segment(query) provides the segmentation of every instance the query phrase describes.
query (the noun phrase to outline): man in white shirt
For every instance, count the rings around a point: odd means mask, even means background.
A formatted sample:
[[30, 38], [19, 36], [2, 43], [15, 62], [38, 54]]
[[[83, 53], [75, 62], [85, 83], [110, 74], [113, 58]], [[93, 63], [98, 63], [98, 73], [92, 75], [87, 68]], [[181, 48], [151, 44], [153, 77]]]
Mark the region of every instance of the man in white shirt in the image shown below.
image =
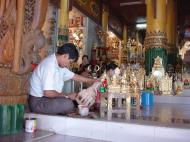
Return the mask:
[[65, 114], [70, 113], [75, 111], [75, 106], [73, 100], [75, 100], [77, 93], [67, 93], [67, 94], [62, 92], [62, 89], [64, 85], [64, 81], [72, 79], [76, 81], [92, 83], [96, 82], [97, 80], [91, 78], [87, 78], [76, 74], [70, 71], [68, 68], [70, 64], [78, 59], [78, 52], [75, 45], [71, 43], [67, 43], [60, 47], [59, 47], [57, 52], [56, 53], [49, 56], [42, 61], [37, 67], [34, 71], [30, 79], [29, 101], [29, 104], [31, 111], [39, 113], [52, 114]]

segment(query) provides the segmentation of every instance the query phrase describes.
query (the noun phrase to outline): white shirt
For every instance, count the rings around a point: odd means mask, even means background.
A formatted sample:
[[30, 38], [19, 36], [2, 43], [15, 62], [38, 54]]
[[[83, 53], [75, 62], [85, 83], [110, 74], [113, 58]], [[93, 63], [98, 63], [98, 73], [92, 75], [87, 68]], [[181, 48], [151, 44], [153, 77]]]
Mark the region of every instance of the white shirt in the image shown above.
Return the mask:
[[67, 69], [68, 68], [63, 68], [59, 67], [55, 54], [52, 54], [43, 60], [37, 67], [34, 71], [30, 79], [30, 89], [29, 91], [30, 95], [37, 97], [42, 97], [44, 94], [44, 90], [53, 90], [59, 92], [57, 93], [61, 93], [64, 85], [64, 81], [66, 81], [71, 79], [74, 77], [74, 73]]

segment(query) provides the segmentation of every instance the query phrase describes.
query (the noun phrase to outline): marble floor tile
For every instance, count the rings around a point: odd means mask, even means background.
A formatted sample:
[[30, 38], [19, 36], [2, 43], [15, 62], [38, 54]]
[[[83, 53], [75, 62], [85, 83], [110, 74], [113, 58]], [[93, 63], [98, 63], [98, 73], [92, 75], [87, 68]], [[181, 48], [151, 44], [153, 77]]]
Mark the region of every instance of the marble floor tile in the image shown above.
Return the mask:
[[54, 135], [54, 133], [53, 132], [43, 131], [45, 130], [41, 131], [43, 130], [39, 130], [33, 133], [29, 133], [23, 132], [25, 131], [16, 134], [8, 135], [0, 136], [0, 142], [29, 142], [43, 138], [48, 137], [52, 135]]
[[0, 136], [0, 142], [107, 142], [109, 141], [98, 140], [94, 139], [86, 138], [77, 137], [64, 135], [54, 134], [54, 133], [42, 130], [37, 130], [37, 131], [33, 133], [29, 133], [21, 132], [17, 134], [12, 135]]
[[[153, 105], [155, 106], [149, 107], [142, 107], [137, 113], [137, 110], [132, 108], [130, 112], [130, 117], [129, 121], [131, 120], [151, 122], [156, 122], [164, 124], [189, 124], [190, 127], [190, 105], [180, 104], [167, 104], [161, 103], [163, 104], [157, 103]], [[124, 114], [121, 118], [117, 118], [117, 115], [113, 115], [112, 121], [122, 121], [122, 118], [125, 122], [125, 119]], [[106, 120], [106, 115], [105, 118], [99, 118]]]
[[35, 141], [36, 142], [107, 142], [109, 141], [98, 140], [86, 138], [77, 137], [64, 135], [56, 135], [58, 134], [48, 137]]

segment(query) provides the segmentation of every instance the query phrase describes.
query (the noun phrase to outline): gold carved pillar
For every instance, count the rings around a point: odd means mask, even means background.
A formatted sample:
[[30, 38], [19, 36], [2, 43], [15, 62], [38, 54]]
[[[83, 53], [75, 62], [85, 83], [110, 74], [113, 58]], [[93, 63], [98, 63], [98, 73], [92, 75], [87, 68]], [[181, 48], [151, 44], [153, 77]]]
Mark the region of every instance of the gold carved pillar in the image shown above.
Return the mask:
[[123, 44], [124, 48], [126, 48], [127, 42], [127, 27], [128, 26], [124, 25], [123, 34]]
[[154, 18], [153, 29], [151, 30], [158, 32], [158, 31], [163, 32], [165, 33], [166, 31], [166, 27], [165, 29], [166, 25], [166, 1], [168, 0], [153, 0], [154, 2]]
[[153, 6], [153, 0], [147, 0], [146, 3], [146, 10], [147, 8], [146, 15], [147, 25], [147, 29], [146, 29], [148, 33], [152, 31], [153, 25], [153, 11], [154, 13]]
[[160, 56], [163, 60], [163, 64], [165, 68], [166, 66], [167, 61], [166, 46], [166, 41], [167, 43], [166, 34], [166, 1], [168, 0], [146, 0], [147, 12], [146, 10], [147, 20], [147, 30], [144, 45], [146, 50], [145, 55], [145, 62], [146, 74], [149, 74], [151, 71], [153, 65], [154, 59], [155, 58], [158, 56]]
[[175, 12], [175, 4], [174, 0], [167, 0], [167, 15], [166, 30], [168, 43], [173, 44], [175, 44], [176, 32], [176, 16], [177, 16]]
[[[107, 33], [108, 29], [108, 24], [109, 10], [108, 6], [104, 4], [103, 6], [102, 13], [102, 28], [104, 33]], [[106, 47], [106, 34], [102, 34], [105, 35], [103, 41], [103, 47]]]
[[125, 62], [123, 60], [122, 58], [127, 56], [128, 55], [124, 55], [128, 53], [123, 51], [127, 51], [127, 47], [126, 49], [127, 43], [127, 25], [124, 25], [123, 32], [123, 36], [122, 45], [120, 49], [119, 50], [119, 62], [120, 64]]
[[174, 18], [178, 15], [175, 14], [175, 4], [174, 0], [167, 0], [167, 20], [166, 25], [167, 41], [167, 46], [168, 60], [168, 64], [172, 64], [173, 65], [175, 64], [176, 54], [176, 48], [175, 44], [176, 34], [176, 18]]
[[60, 0], [60, 10], [59, 14], [58, 27], [58, 46], [64, 45], [63, 44], [68, 42], [69, 34], [69, 28], [68, 30], [69, 22], [69, 0]]
[[174, 9], [173, 5], [173, 3], [174, 5], [173, 0], [168, 0], [167, 5], [167, 22], [166, 26], [167, 38], [167, 42], [171, 44], [172, 42], [172, 30], [173, 26], [174, 22], [173, 24], [174, 20], [174, 17], [173, 16], [174, 12], [173, 9], [174, 11], [173, 7]]

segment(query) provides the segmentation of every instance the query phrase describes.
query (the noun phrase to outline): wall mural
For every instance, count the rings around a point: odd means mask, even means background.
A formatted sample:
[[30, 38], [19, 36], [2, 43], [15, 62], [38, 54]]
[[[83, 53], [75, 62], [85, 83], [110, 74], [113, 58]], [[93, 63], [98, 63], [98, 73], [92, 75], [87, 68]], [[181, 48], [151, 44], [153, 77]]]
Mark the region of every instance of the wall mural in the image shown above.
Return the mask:
[[58, 23], [57, 19], [58, 15], [58, 8], [54, 5], [52, 3], [48, 3], [48, 8], [47, 10], [45, 22], [42, 29], [45, 37], [46, 37], [47, 40], [45, 48], [42, 49], [43, 51], [40, 56], [42, 57], [40, 58], [44, 58], [47, 54], [51, 54], [55, 52], [56, 52], [57, 36], [57, 27]]
[[109, 24], [108, 22], [109, 27], [113, 33], [114, 33], [121, 39], [122, 39], [123, 31], [123, 25], [121, 21], [114, 15], [110, 13], [109, 18]]
[[69, 17], [69, 42], [71, 42], [75, 44], [79, 50], [85, 48], [84, 45], [85, 47], [84, 41], [85, 43], [86, 27], [86, 17], [79, 11], [75, 8], [73, 8], [71, 12], [70, 10]]
[[86, 28], [86, 24], [87, 20], [86, 21], [86, 16], [83, 15], [77, 8], [73, 7], [71, 11], [69, 13], [69, 42], [70, 42], [76, 45], [77, 47], [77, 49], [79, 53], [79, 57], [77, 63], [73, 63], [71, 68], [72, 68], [73, 71], [77, 71], [79, 63], [80, 65], [82, 61], [82, 57], [85, 53], [86, 48], [85, 44], [86, 40], [86, 33], [87, 35], [86, 30], [87, 32]]
[[84, 14], [88, 16], [92, 19], [97, 23], [100, 24], [101, 22], [101, 4], [100, 0], [74, 0], [74, 6], [84, 13]]

